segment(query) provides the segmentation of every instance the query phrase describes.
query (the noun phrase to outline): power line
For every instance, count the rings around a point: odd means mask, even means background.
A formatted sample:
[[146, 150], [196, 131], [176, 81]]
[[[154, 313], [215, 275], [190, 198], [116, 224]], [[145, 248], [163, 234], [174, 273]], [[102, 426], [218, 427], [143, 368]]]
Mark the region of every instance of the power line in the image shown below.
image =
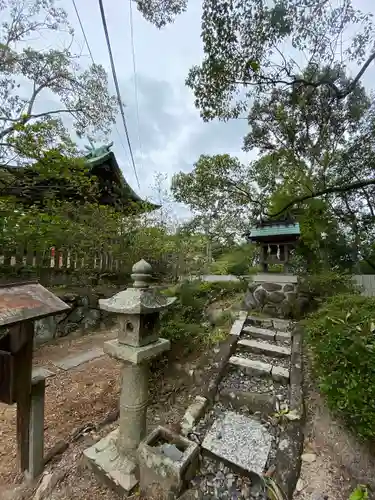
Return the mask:
[[112, 72], [116, 90], [117, 98], [124, 127], [125, 132], [130, 153], [132, 164], [135, 176], [137, 181], [138, 187], [140, 190], [140, 185], [134, 159], [132, 148], [130, 140], [124, 111], [122, 103], [121, 96], [113, 57], [107, 26], [103, 4], [103, 0], [99, 0], [99, 4], [101, 15], [103, 27], [105, 34], [106, 41], [110, 59]]
[[140, 152], [142, 152], [141, 140], [140, 135], [140, 125], [139, 110], [138, 91], [136, 65], [135, 47], [134, 40], [134, 32], [133, 17], [132, 4], [133, 0], [129, 0], [129, 7], [130, 29], [131, 43], [132, 53], [133, 71], [134, 85], [134, 89], [136, 109], [137, 126], [138, 136], [138, 140]]
[[[73, 4], [79, 24], [87, 47], [92, 62], [94, 66], [96, 63], [93, 56], [83, 25], [75, 0], [72, 0]], [[119, 131], [116, 123], [114, 125], [120, 141], [120, 143], [123, 149], [125, 154], [129, 161], [129, 154], [125, 147], [122, 136]]]
[[[140, 190], [140, 185], [137, 173], [133, 156], [130, 142], [127, 130], [126, 121], [123, 110], [121, 99], [118, 94], [117, 96], [119, 101], [121, 114], [123, 119], [124, 125], [125, 130], [128, 141], [129, 148], [131, 155], [132, 163], [135, 175], [137, 181], [138, 187]], [[88, 41], [83, 25], [75, 0], [72, 1], [76, 14], [85, 42], [92, 62], [94, 65], [96, 64]], [[128, 154], [125, 147], [120, 133], [116, 124], [115, 123], [115, 128], [118, 134], [120, 141], [125, 153], [126, 153], [128, 157]], [[111, 62], [112, 64], [113, 60], [111, 54], [110, 50]], [[116, 85], [117, 78], [114, 77]], [[105, 16], [104, 18], [104, 24], [105, 22]], [[118, 83], [117, 86], [118, 89]]]
[[72, 0], [73, 4], [80, 27], [88, 50], [93, 64], [95, 65], [95, 63], [90, 46], [89, 45], [87, 37], [83, 26], [79, 12], [77, 8], [75, 0]]

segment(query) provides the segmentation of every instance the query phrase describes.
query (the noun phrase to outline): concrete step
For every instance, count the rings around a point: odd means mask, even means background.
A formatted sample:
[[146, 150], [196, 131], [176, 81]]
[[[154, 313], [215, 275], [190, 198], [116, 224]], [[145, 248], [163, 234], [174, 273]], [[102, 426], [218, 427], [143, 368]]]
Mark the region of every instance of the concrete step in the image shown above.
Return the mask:
[[277, 330], [285, 332], [291, 329], [292, 326], [292, 322], [287, 320], [280, 319], [274, 318], [273, 321], [273, 327], [276, 331]]
[[257, 338], [265, 340], [274, 341], [275, 339], [276, 332], [272, 330], [263, 328], [260, 328], [252, 326], [246, 326], [243, 328], [243, 332], [249, 334], [254, 338]]
[[277, 331], [273, 330], [264, 328], [260, 328], [252, 326], [245, 326], [242, 331], [247, 334], [252, 336], [253, 338], [258, 339], [269, 341], [291, 341], [291, 332]]
[[289, 357], [291, 354], [291, 348], [289, 347], [281, 346], [273, 344], [266, 342], [260, 342], [256, 340], [241, 339], [237, 345], [245, 348], [251, 352], [258, 354], [263, 354], [267, 356], [276, 357]]
[[233, 356], [229, 359], [229, 363], [233, 366], [235, 366], [245, 371], [245, 373], [251, 376], [271, 376], [275, 380], [285, 384], [289, 382], [290, 373], [288, 369], [259, 361], [241, 357], [237, 356]]
[[255, 316], [248, 316], [246, 322], [252, 326], [268, 328], [272, 328], [273, 326], [273, 319], [271, 318], [267, 318]]
[[262, 362], [257, 360], [253, 360], [237, 356], [233, 356], [229, 358], [229, 363], [242, 369], [249, 375], [253, 375], [264, 376], [271, 375], [272, 365], [267, 363]]

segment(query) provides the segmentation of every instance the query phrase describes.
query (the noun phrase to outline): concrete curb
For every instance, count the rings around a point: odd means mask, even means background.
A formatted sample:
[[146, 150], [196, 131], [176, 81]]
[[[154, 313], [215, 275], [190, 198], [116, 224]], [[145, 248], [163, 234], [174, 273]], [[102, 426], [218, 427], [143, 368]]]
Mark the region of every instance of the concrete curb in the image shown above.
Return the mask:
[[206, 378], [207, 384], [204, 384], [205, 389], [202, 394], [209, 402], [214, 402], [218, 387], [226, 371], [227, 365], [230, 358], [235, 351], [240, 335], [239, 335], [246, 321], [247, 315], [246, 313], [241, 311], [241, 318], [235, 320], [234, 324], [235, 326], [235, 334], [233, 334], [233, 326], [229, 336], [221, 345], [218, 353], [211, 368], [208, 372]]
[[303, 452], [304, 437], [303, 428], [305, 417], [305, 411], [303, 401], [303, 383], [302, 350], [302, 329], [297, 325], [293, 331], [292, 342], [291, 371], [290, 369], [290, 411], [298, 413], [300, 419], [292, 421], [288, 421], [281, 434], [276, 455], [276, 468], [274, 477], [278, 485], [285, 494], [288, 500], [291, 500], [300, 474], [301, 464], [301, 456]]

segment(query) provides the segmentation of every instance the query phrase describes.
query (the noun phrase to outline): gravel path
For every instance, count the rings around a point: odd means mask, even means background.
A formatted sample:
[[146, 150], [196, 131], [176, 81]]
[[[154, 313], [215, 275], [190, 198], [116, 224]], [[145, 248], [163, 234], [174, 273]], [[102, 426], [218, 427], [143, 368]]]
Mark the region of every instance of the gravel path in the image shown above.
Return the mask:
[[222, 381], [218, 390], [225, 389], [236, 391], [236, 390], [254, 392], [277, 396], [281, 402], [289, 402], [289, 386], [284, 385], [275, 381], [267, 377], [260, 377], [250, 376], [232, 367]]
[[247, 348], [237, 348], [235, 355], [243, 358], [261, 361], [261, 362], [281, 367], [288, 369], [290, 369], [290, 357], [286, 358], [268, 356], [264, 354], [258, 354], [250, 352]]

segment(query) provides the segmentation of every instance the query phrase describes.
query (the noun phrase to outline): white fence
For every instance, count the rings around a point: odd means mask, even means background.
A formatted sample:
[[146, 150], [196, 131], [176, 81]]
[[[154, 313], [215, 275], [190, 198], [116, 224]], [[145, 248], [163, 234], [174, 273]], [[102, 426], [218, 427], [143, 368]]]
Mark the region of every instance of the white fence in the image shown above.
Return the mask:
[[362, 287], [363, 291], [363, 294], [367, 296], [375, 296], [375, 275], [355, 275], [353, 277], [355, 281], [358, 285]]

